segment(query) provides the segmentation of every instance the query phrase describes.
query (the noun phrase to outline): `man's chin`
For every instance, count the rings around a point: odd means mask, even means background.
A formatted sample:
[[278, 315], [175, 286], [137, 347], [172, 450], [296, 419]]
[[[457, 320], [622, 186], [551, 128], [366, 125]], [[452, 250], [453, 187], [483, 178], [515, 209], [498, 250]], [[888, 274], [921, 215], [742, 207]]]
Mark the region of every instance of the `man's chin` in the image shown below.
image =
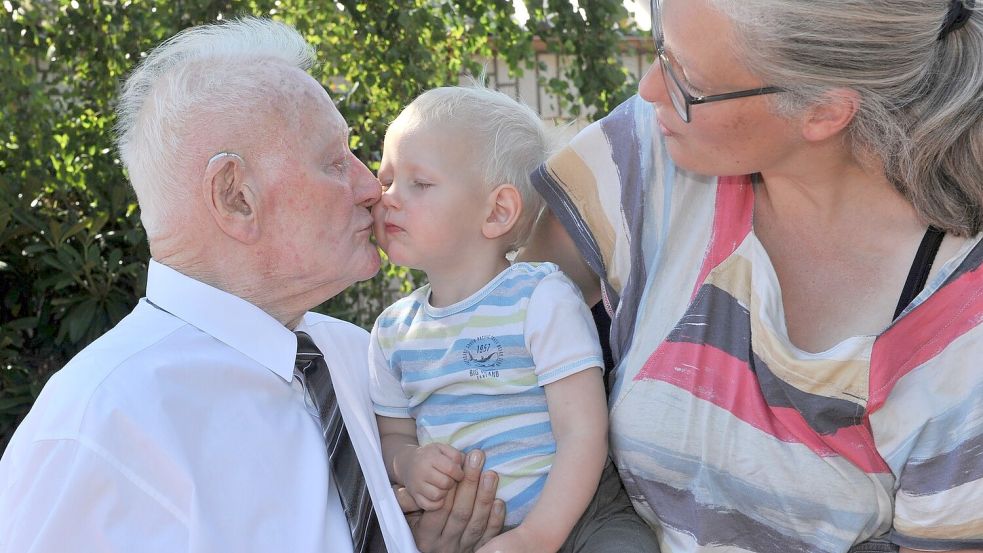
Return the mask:
[[378, 273], [381, 268], [382, 262], [378, 249], [373, 246], [368, 262], [366, 264], [366, 269], [356, 276], [359, 282], [371, 279]]

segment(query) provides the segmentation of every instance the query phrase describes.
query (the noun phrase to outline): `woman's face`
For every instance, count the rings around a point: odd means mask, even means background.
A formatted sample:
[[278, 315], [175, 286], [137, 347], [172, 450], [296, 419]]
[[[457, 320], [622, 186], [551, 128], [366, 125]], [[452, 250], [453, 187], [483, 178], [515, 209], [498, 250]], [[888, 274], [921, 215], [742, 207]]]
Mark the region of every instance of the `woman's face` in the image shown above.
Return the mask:
[[[675, 109], [668, 94], [660, 63], [657, 58], [639, 84], [639, 95], [655, 105], [659, 128], [664, 135], [668, 152], [678, 166], [699, 173], [709, 175], [738, 175], [771, 170], [789, 162], [795, 149], [803, 143], [797, 121], [777, 116], [769, 108], [769, 95], [746, 97], [690, 106], [690, 123], [684, 122]], [[707, 0], [664, 0], [661, 15], [666, 54], [683, 87], [693, 96], [720, 94], [768, 86], [781, 86], [783, 83], [765, 83], [745, 69], [736, 47], [733, 25], [727, 17], [708, 5]]]

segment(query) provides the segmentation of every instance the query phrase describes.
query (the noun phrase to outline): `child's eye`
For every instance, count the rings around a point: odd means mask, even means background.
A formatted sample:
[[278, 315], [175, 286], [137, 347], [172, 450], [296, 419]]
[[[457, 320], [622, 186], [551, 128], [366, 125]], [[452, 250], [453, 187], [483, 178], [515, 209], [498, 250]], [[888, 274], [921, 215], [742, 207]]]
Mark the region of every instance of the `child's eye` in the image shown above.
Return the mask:
[[431, 183], [420, 181], [414, 181], [413, 183], [416, 187], [423, 188], [428, 188], [433, 186], [433, 184]]

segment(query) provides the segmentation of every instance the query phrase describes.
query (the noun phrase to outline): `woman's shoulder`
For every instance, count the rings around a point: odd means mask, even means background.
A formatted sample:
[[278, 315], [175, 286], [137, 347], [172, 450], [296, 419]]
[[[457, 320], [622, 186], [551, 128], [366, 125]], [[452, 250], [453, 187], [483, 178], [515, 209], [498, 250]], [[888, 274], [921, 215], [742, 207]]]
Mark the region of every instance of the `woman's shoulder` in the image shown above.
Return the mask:
[[[912, 373], [924, 373], [923, 377], [949, 379], [954, 371], [967, 370], [979, 374], [977, 359], [983, 357], [983, 234], [969, 240], [964, 249], [947, 262], [935, 279], [915, 300], [916, 304], [893, 323], [878, 339], [873, 349], [871, 362], [872, 392], [888, 393], [895, 383], [906, 378]], [[874, 396], [875, 405], [884, 399]], [[923, 370], [930, 366], [935, 368], [929, 371]]]

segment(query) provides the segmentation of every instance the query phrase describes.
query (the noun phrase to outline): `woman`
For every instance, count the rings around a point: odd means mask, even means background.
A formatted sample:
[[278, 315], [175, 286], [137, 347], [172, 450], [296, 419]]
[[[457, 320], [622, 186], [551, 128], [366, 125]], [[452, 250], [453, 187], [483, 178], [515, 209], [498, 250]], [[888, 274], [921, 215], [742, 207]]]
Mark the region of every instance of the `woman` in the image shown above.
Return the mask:
[[[603, 292], [581, 275], [588, 302], [602, 295], [613, 314], [612, 345], [618, 366], [610, 399], [612, 451], [636, 510], [658, 531], [663, 553], [708, 551], [803, 552], [982, 549], [983, 540], [983, 243], [983, 16], [955, 0], [664, 0], [653, 6], [659, 58], [639, 84], [639, 95], [581, 134], [539, 172], [537, 185], [603, 286]], [[560, 238], [547, 220], [539, 243], [524, 256], [556, 258]], [[565, 270], [578, 272], [569, 250]]]

